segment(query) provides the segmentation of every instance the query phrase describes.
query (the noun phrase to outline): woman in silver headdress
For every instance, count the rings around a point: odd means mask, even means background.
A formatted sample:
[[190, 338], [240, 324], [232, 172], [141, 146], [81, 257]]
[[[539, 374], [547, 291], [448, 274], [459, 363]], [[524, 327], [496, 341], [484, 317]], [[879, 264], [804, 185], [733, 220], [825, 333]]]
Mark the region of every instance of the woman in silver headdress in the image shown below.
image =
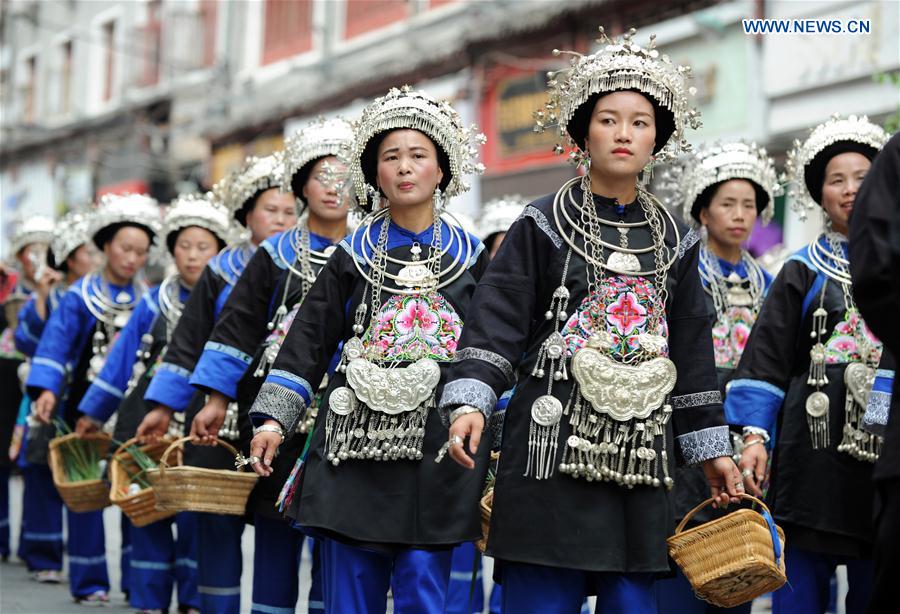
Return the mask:
[[507, 408], [487, 553], [495, 556], [505, 612], [534, 611], [578, 612], [586, 594], [597, 594], [598, 611], [656, 612], [653, 588], [655, 574], [669, 571], [665, 539], [672, 529], [669, 492], [676, 443], [682, 462], [702, 465], [717, 502], [726, 504], [742, 490], [720, 404], [707, 310], [697, 269], [699, 250], [696, 237], [638, 183], [641, 172], [656, 154], [682, 144], [685, 125], [698, 123], [687, 101], [686, 69], [673, 65], [653, 48], [636, 45], [631, 31], [620, 41], [603, 38], [599, 52], [574, 58], [569, 69], [552, 76], [550, 103], [538, 116], [539, 127], [556, 122], [575, 149], [572, 157], [585, 163], [587, 174], [569, 181], [554, 194], [534, 201], [511, 228], [476, 293], [460, 350], [440, 404], [450, 415], [450, 453], [462, 466], [473, 467], [472, 452], [499, 396], [518, 374], [516, 389]]
[[[18, 461], [23, 477], [23, 492], [22, 525], [28, 528], [20, 534], [19, 554], [37, 581], [44, 583], [60, 583], [63, 566], [63, 504], [53, 483], [51, 472], [47, 462], [49, 440], [54, 436], [55, 427], [42, 424], [26, 414], [22, 446]], [[55, 226], [47, 258], [47, 269], [36, 285], [34, 294], [20, 311], [15, 335], [16, 347], [29, 359], [33, 357], [44, 331], [48, 317], [57, 309], [67, 289], [93, 269], [96, 251], [88, 235], [88, 217], [80, 212], [72, 212], [61, 218]]]
[[[77, 407], [91, 383], [100, 372], [115, 341], [146, 289], [141, 273], [146, 262], [152, 242], [159, 229], [159, 209], [156, 201], [145, 195], [108, 195], [101, 198], [98, 207], [90, 216], [88, 232], [97, 248], [104, 253], [103, 269], [88, 274], [71, 286], [49, 318], [36, 350], [27, 382], [28, 393], [34, 399], [33, 414], [46, 425], [55, 416], [73, 426], [79, 417]], [[77, 601], [96, 604], [108, 601], [109, 582], [106, 563], [102, 511], [79, 513], [70, 512], [68, 541], [70, 590]], [[127, 522], [123, 520], [123, 538], [127, 539]]]
[[307, 453], [286, 487], [286, 511], [304, 530], [324, 538], [321, 546], [326, 612], [385, 612], [387, 591], [392, 587], [396, 612], [443, 612], [453, 545], [476, 539], [480, 530], [476, 503], [481, 484], [477, 476], [432, 460], [444, 441], [444, 428], [434, 405], [442, 373], [453, 358], [471, 293], [489, 260], [480, 242], [457, 226], [440, 220], [447, 199], [467, 189], [462, 174], [482, 168], [468, 161], [475, 152], [472, 129], [465, 129], [458, 114], [449, 104], [404, 87], [375, 100], [362, 112], [348, 156], [349, 175], [359, 203], [370, 214], [333, 254], [304, 301], [251, 411], [258, 430], [251, 448], [256, 471], [268, 476], [276, 447], [300, 420], [341, 341], [342, 356], [322, 401]]
[[884, 131], [863, 117], [833, 118], [815, 128], [804, 142], [796, 141], [787, 161], [791, 203], [802, 216], [821, 207], [825, 228], [816, 240], [790, 257], [774, 281], [743, 354], [725, 403], [729, 423], [746, 426], [741, 464], [749, 488], [758, 488], [764, 478], [768, 454], [765, 446], [753, 442], [766, 442], [777, 426], [768, 499], [775, 519], [785, 532], [788, 585], [773, 594], [773, 612], [824, 612], [827, 606], [829, 580], [837, 564], [847, 564], [850, 587], [846, 604], [849, 613], [864, 609], [872, 583], [873, 503], [872, 468], [882, 441], [862, 428], [862, 418], [881, 352], [881, 344], [864, 323], [854, 302], [847, 250], [847, 226], [855, 195], [876, 154], [888, 139]]
[[[743, 247], [748, 240], [758, 218], [767, 224], [772, 214], [774, 199], [781, 191], [773, 160], [759, 146], [739, 141], [709, 144], [686, 156], [670, 170], [674, 204], [683, 211], [686, 223], [701, 227], [706, 239], [700, 248], [699, 269], [711, 323], [719, 390], [724, 397], [772, 279]], [[697, 598], [683, 574], [677, 569], [678, 577], [660, 581], [656, 587], [659, 604], [667, 610], [683, 612], [718, 612], [722, 610]], [[676, 520], [680, 520], [704, 498], [706, 483], [702, 471], [691, 467], [683, 467], [676, 470], [674, 492]], [[693, 516], [691, 527], [723, 514], [723, 512], [706, 508]], [[750, 612], [752, 603], [748, 602], [730, 610], [736, 612]], [[750, 484], [750, 491], [757, 496], [763, 495], [756, 484]]]

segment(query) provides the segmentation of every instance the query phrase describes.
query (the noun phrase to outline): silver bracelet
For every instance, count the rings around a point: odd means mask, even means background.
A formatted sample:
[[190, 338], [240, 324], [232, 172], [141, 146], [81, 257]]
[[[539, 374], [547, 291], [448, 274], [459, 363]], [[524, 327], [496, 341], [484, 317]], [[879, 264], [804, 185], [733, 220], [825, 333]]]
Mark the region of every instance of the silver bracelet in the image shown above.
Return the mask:
[[265, 432], [270, 432], [278, 434], [283, 442], [285, 438], [284, 433], [282, 427], [274, 425], [264, 425], [266, 424], [253, 428], [254, 435]]
[[764, 429], [759, 427], [748, 426], [744, 426], [742, 433], [744, 438], [750, 435], [757, 435], [763, 437], [763, 443], [768, 443], [770, 439], [768, 432]]
[[463, 405], [452, 411], [449, 415], [449, 420], [451, 424], [457, 420], [461, 416], [473, 413], [480, 412], [478, 408], [471, 406], [467, 405]]

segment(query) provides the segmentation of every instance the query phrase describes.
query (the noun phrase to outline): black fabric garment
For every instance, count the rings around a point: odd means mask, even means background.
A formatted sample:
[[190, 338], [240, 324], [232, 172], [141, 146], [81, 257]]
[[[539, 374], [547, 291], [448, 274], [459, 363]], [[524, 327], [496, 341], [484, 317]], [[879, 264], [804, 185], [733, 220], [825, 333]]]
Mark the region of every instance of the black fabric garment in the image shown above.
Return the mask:
[[[184, 305], [181, 316], [163, 356], [163, 361], [192, 372], [214, 327], [217, 313], [217, 304], [228, 283], [211, 266], [207, 266]], [[234, 469], [234, 459], [224, 451], [215, 447], [186, 444], [184, 451], [184, 464], [214, 469]], [[197, 391], [184, 413], [186, 431], [189, 431], [194, 418], [205, 405], [205, 393]], [[249, 418], [245, 417], [237, 423], [240, 434], [236, 447], [246, 454], [249, 454], [249, 443], [252, 436], [252, 429]]]
[[[751, 379], [766, 382], [787, 391], [777, 421], [776, 440], [772, 458], [770, 485], [767, 498], [775, 519], [785, 530], [787, 541], [797, 547], [829, 555], [857, 557], [868, 556], [874, 536], [872, 522], [872, 463], [861, 461], [836, 450], [843, 433], [845, 393], [843, 378], [846, 363], [826, 364], [826, 372], [829, 382], [822, 390], [830, 399], [829, 424], [831, 443], [827, 448], [818, 450], [812, 448], [805, 408], [806, 399], [816, 389], [808, 385], [810, 350], [815, 341], [811, 336], [813, 311], [819, 306], [819, 292], [803, 314], [803, 303], [815, 283], [817, 273], [805, 262], [793, 258], [787, 261], [771, 287], [749, 338], [734, 379]], [[824, 308], [828, 313], [823, 344], [845, 315], [844, 298], [839, 283], [829, 280], [825, 284]]]
[[[307, 460], [298, 489], [286, 514], [305, 527], [341, 540], [387, 550], [399, 547], [444, 547], [478, 539], [481, 534], [478, 502], [483, 484], [483, 472], [466, 470], [448, 459], [439, 464], [434, 462], [436, 454], [447, 439], [447, 430], [435, 409], [427, 415], [421, 460], [376, 461], [372, 460], [349, 460], [336, 467], [325, 459], [325, 427], [330, 391], [345, 384], [345, 375], [336, 372], [331, 378], [318, 415]], [[273, 368], [300, 374], [310, 382], [320, 382], [338, 345], [352, 337], [353, 315], [367, 285], [356, 269], [350, 254], [341, 246], [331, 257], [304, 301], [292, 325]], [[471, 295], [490, 258], [483, 250], [477, 261], [457, 279], [439, 292], [465, 322]], [[410, 244], [388, 250], [389, 257], [411, 260]], [[477, 463], [485, 467], [491, 446], [486, 442], [479, 449]], [[441, 363], [442, 381], [438, 386], [438, 399], [448, 364]], [[449, 266], [454, 260], [446, 254], [442, 266]], [[396, 275], [400, 265], [391, 264], [389, 270]], [[382, 305], [391, 295], [382, 292]]]
[[[609, 482], [589, 482], [556, 472], [548, 479], [525, 478], [532, 402], [547, 391], [547, 380], [531, 376], [540, 346], [558, 325], [545, 317], [553, 291], [559, 286], [568, 248], [554, 222], [552, 194], [532, 203], [523, 217], [513, 224], [473, 298], [470, 320], [463, 332], [461, 348], [477, 348], [498, 354], [517, 370], [517, 386], [508, 406], [495, 491], [488, 553], [500, 560], [604, 572], [669, 572], [665, 539], [674, 527], [671, 494], [663, 487], [638, 486], [631, 489]], [[709, 318], [699, 275], [697, 237], [678, 221], [677, 230], [667, 223], [664, 239], [670, 256], [679, 236], [684, 239], [668, 273], [666, 311], [669, 355], [679, 374], [672, 396], [718, 391]], [[713, 401], [674, 411], [665, 436], [671, 475], [676, 457], [674, 436], [725, 425], [720, 403]], [[466, 360], [453, 365], [452, 380], [472, 378], [488, 384], [498, 397], [508, 385], [502, 369], [479, 360]], [[573, 252], [565, 284], [569, 292], [568, 314], [574, 313], [588, 294], [585, 258]], [[598, 214], [606, 220], [636, 222], [646, 219], [639, 203], [630, 204], [621, 218], [608, 201], [595, 198]], [[632, 228], [628, 234], [629, 247], [640, 248], [653, 244], [648, 226]], [[554, 383], [553, 396], [564, 401], [569, 398], [575, 378]], [[571, 428], [565, 416], [560, 420], [558, 464]], [[642, 269], [653, 268], [653, 253], [640, 255]], [[572, 198], [581, 203], [582, 191], [576, 186]], [[567, 222], [563, 222], [566, 236], [571, 232]], [[603, 237], [614, 241], [615, 232]], [[654, 444], [660, 453], [659, 438]]]
[[[900, 133], [896, 133], [890, 140], [876, 158], [856, 196], [850, 222], [850, 267], [855, 301], [871, 329], [895, 356], [900, 356], [900, 322], [896, 319], [900, 305]], [[900, 417], [896, 411], [897, 393], [893, 397], [892, 408], [881, 456], [876, 464], [875, 479], [900, 479]]]
[[[300, 300], [302, 289], [301, 282], [290, 270], [279, 268], [266, 249], [258, 249], [228, 297], [209, 340], [235, 348], [254, 357], [237, 387], [240, 421], [249, 420], [249, 411], [266, 376], [256, 377], [254, 373], [259, 365], [266, 347], [265, 340], [269, 332], [267, 325], [285, 296], [284, 305], [289, 309]], [[258, 513], [274, 518], [282, 518], [275, 505], [279, 494], [306, 442], [306, 434], [286, 433], [286, 438], [272, 464], [273, 474], [265, 479], [259, 480], [251, 493], [248, 503], [248, 514]], [[313, 270], [317, 275], [321, 267], [313, 264]]]
[[22, 388], [18, 376], [18, 369], [23, 361], [10, 358], [0, 358], [0, 390], [4, 391], [2, 403], [0, 407], [0, 468], [10, 467], [12, 463], [9, 457], [8, 451], [16, 422], [22, 397]]

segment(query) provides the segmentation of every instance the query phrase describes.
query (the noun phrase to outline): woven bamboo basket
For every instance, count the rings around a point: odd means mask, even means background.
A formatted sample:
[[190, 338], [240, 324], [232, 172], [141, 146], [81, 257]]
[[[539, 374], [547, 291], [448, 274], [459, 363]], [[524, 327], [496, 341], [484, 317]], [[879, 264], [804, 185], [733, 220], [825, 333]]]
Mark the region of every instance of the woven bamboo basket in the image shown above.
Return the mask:
[[[244, 515], [247, 500], [258, 478], [255, 473], [237, 470], [217, 470], [179, 464], [173, 467], [168, 464], [169, 455], [193, 438], [187, 436], [172, 442], [162, 455], [158, 469], [149, 470], [147, 474], [149, 482], [156, 492], [158, 510], [174, 512], [187, 511], [234, 515]], [[237, 461], [241, 455], [233, 446], [222, 440], [218, 440], [217, 445], [221, 446], [231, 453]]]
[[[139, 472], [139, 468], [126, 448], [137, 442], [136, 437], [126, 441], [114, 452], [110, 466], [110, 486], [109, 497], [111, 502], [121, 508], [131, 521], [134, 526], [141, 527], [174, 515], [174, 511], [161, 511], [156, 509], [157, 501], [156, 493], [153, 487], [145, 488], [134, 494], [128, 494], [132, 476]], [[143, 452], [158, 462], [172, 441], [164, 439], [157, 442], [139, 447]], [[181, 462], [179, 453], [177, 463]]]
[[480, 501], [481, 523], [483, 538], [475, 542], [476, 547], [480, 552], [484, 553], [486, 549], [489, 533], [493, 501], [494, 489], [489, 488]]
[[[49, 463], [54, 485], [68, 509], [74, 512], [86, 512], [100, 510], [110, 505], [109, 488], [105, 480], [99, 479], [70, 482], [65, 471], [61, 448], [80, 438], [75, 432], [52, 439], [49, 443]], [[101, 458], [105, 458], [108, 452], [111, 439], [106, 433], [99, 433], [85, 436], [79, 439], [89, 442], [97, 451]]]
[[682, 530], [696, 512], [712, 503], [713, 499], [706, 500], [687, 514], [667, 541], [670, 556], [681, 568], [698, 597], [718, 607], [732, 607], [749, 601], [763, 594], [780, 588], [786, 581], [783, 531], [774, 522], [768, 509], [763, 502], [743, 493], [742, 498], [755, 502], [763, 509], [762, 513], [744, 508], [686, 531]]

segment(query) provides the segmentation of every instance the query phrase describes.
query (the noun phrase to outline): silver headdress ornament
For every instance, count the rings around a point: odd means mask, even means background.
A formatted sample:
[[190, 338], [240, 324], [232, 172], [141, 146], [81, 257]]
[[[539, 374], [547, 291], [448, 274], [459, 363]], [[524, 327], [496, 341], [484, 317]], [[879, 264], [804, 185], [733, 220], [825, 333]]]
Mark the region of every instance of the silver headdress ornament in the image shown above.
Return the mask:
[[55, 229], [53, 238], [50, 244], [50, 248], [57, 266], [61, 266], [72, 253], [90, 240], [88, 232], [90, 212], [74, 210], [64, 215], [58, 222]]
[[27, 245], [37, 243], [49, 245], [53, 239], [54, 227], [54, 222], [52, 218], [45, 216], [37, 215], [33, 215], [22, 221], [16, 230], [12, 239], [12, 254], [16, 254]]
[[365, 107], [358, 121], [354, 123], [355, 133], [354, 140], [342, 153], [341, 159], [349, 166], [350, 179], [360, 207], [368, 210], [370, 198], [378, 194], [373, 178], [366, 178], [363, 166], [363, 156], [369, 142], [380, 133], [391, 130], [407, 128], [422, 132], [432, 139], [448, 158], [450, 178], [443, 190], [443, 198], [450, 198], [468, 190], [470, 186], [464, 181], [462, 175], [474, 173], [481, 174], [485, 169], [484, 165], [477, 161], [478, 148], [488, 140], [475, 124], [465, 127], [458, 112], [447, 101], [440, 101], [423, 91], [414, 91], [407, 85], [400, 88], [393, 88], [384, 96], [378, 98]]
[[88, 219], [88, 236], [96, 242], [98, 234], [105, 229], [116, 224], [126, 223], [143, 225], [158, 236], [161, 226], [161, 213], [157, 200], [145, 194], [106, 194], [100, 198], [96, 208], [90, 215]]
[[772, 217], [775, 197], [780, 196], [783, 192], [773, 160], [765, 149], [755, 143], [738, 142], [718, 142], [702, 145], [692, 152], [685, 154], [663, 176], [661, 192], [668, 193], [667, 203], [682, 211], [684, 220], [690, 225], [696, 225], [697, 221], [693, 216], [695, 205], [698, 198], [707, 188], [718, 183], [734, 179], [746, 179], [760, 187], [767, 197], [767, 201], [759, 212], [759, 218], [763, 224], [768, 224]]
[[[250, 199], [259, 192], [271, 188], [282, 188], [284, 176], [283, 152], [279, 151], [261, 158], [253, 156], [247, 158], [243, 166], [218, 182], [213, 188], [213, 192], [216, 197], [228, 210], [231, 216], [236, 216]], [[285, 184], [284, 189], [289, 191], [290, 186]]]
[[[287, 141], [284, 154], [284, 175], [282, 184], [286, 190], [291, 189], [293, 177], [310, 163], [320, 158], [328, 156], [338, 156], [343, 148], [348, 147], [353, 139], [353, 124], [342, 117], [327, 119], [320, 117], [298, 130]], [[329, 176], [333, 182], [338, 183], [339, 178], [332, 172]], [[301, 194], [296, 194], [297, 198], [301, 198]]]
[[809, 212], [819, 208], [818, 204], [810, 192], [806, 182], [805, 175], [807, 168], [822, 151], [838, 142], [849, 142], [872, 148], [877, 152], [883, 148], [889, 136], [881, 127], [869, 121], [866, 116], [849, 115], [846, 119], [835, 113], [830, 119], [811, 130], [810, 135], [805, 142], [795, 139], [792, 149], [788, 153], [783, 180], [790, 183], [789, 194], [791, 208], [795, 210], [801, 219], [805, 220]]
[[205, 194], [193, 193], [181, 194], [174, 200], [166, 213], [163, 224], [163, 234], [167, 248], [170, 241], [170, 236], [186, 227], [197, 226], [205, 229], [212, 233], [223, 242], [227, 243], [233, 232], [231, 217], [229, 211], [209, 192]]
[[508, 195], [488, 201], [483, 207], [482, 212], [478, 220], [477, 225], [479, 238], [483, 241], [495, 233], [506, 232], [512, 224], [521, 214], [528, 202], [522, 195]]
[[632, 28], [620, 38], [610, 39], [601, 25], [597, 42], [602, 48], [587, 56], [576, 52], [553, 50], [555, 57], [565, 53], [573, 56], [569, 67], [548, 73], [549, 99], [543, 108], [535, 113], [535, 132], [542, 132], [548, 127], [557, 126], [562, 143], [555, 145], [554, 152], [561, 155], [568, 146], [570, 162], [583, 165], [588, 158], [582, 143], [576, 143], [568, 132], [569, 125], [579, 108], [595, 94], [623, 90], [637, 90], [653, 98], [659, 105], [672, 113], [674, 121], [674, 130], [666, 143], [656, 154], [657, 160], [670, 159], [679, 152], [690, 148], [684, 136], [686, 126], [697, 130], [701, 125], [699, 111], [690, 105], [689, 96], [696, 94], [696, 89], [687, 85], [691, 75], [691, 67], [673, 64], [667, 54], [660, 55], [655, 46], [655, 35], [651, 34], [648, 46], [642, 47], [633, 41], [636, 30]]

